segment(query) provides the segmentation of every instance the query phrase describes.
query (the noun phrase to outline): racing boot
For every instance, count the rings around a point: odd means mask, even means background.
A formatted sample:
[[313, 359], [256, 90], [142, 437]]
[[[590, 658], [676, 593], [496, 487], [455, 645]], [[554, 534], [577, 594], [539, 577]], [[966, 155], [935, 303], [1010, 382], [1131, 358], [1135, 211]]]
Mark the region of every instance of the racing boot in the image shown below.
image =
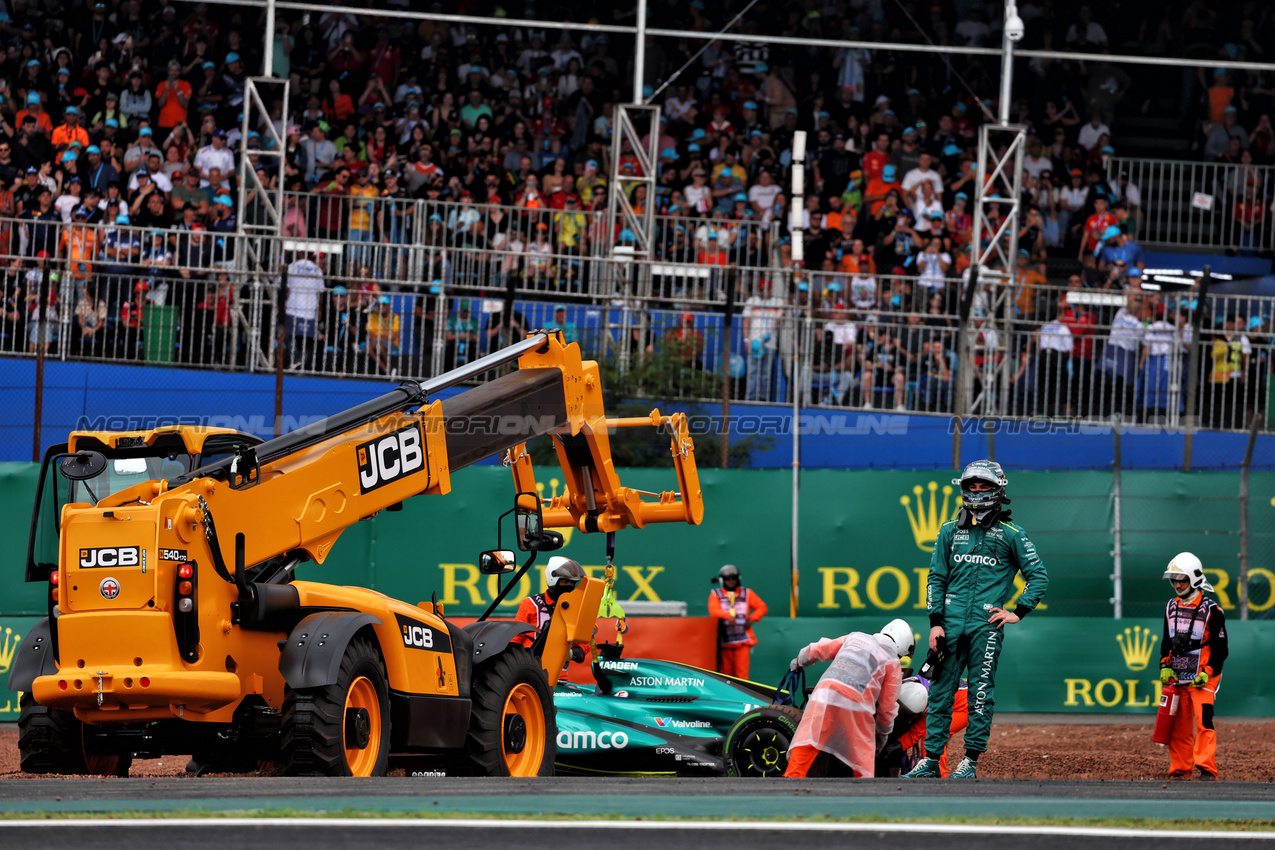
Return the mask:
[[920, 760], [914, 768], [901, 778], [941, 778], [938, 759], [926, 757]]
[[1206, 769], [1202, 767], [1198, 767], [1199, 773], [1198, 781], [1216, 781], [1217, 777]]
[[956, 769], [951, 773], [950, 778], [955, 779], [972, 779], [976, 778], [976, 774], [977, 762], [965, 756], [958, 765]]

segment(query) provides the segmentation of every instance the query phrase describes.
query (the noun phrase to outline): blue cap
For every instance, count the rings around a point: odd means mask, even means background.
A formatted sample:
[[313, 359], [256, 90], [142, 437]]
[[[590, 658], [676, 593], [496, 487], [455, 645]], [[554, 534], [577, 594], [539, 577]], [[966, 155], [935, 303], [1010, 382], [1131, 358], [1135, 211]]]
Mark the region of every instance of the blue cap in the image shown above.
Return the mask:
[[117, 128], [119, 127], [119, 123], [117, 119], [112, 117], [113, 118], [107, 118], [105, 122], [105, 127]]
[[955, 144], [950, 143], [944, 147], [941, 154], [946, 157], [949, 156], [956, 156], [962, 154], [962, 148]]
[[622, 241], [637, 242], [636, 236], [632, 230], [625, 228], [627, 229], [622, 230], [619, 236], [619, 240]]
[[750, 100], [743, 103], [743, 109], [750, 110], [757, 110], [757, 105], [755, 101]]
[[692, 143], [687, 147], [688, 152], [700, 152], [701, 150], [700, 146], [696, 143]]
[[1237, 108], [1233, 106], [1228, 106], [1224, 109], [1224, 113], [1237, 113]]
[[786, 112], [786, 114], [797, 115], [798, 113], [796, 109], [794, 108], [789, 108]]
[[130, 223], [130, 217], [126, 214], [118, 214], [115, 220], [116, 224], [126, 225]]
[[674, 148], [664, 148], [660, 153], [661, 158], [677, 158], [677, 154]]
[[215, 69], [216, 67], [215, 63], [211, 61], [205, 61], [202, 66], [202, 69]]
[[86, 153], [91, 154], [101, 154], [100, 148], [96, 145], [91, 145], [86, 149]]
[[30, 92], [27, 97], [27, 103], [32, 104], [36, 104], [40, 103], [40, 96], [38, 92]]
[[346, 295], [348, 291], [347, 288], [341, 285], [337, 285], [333, 287], [332, 292], [333, 295]]
[[1251, 329], [1256, 328], [1261, 326], [1263, 322], [1263, 317], [1260, 315], [1255, 315], [1250, 318], [1248, 326]]
[[377, 300], [378, 305], [391, 305], [391, 300], [388, 295], [381, 295]]
[[73, 217], [78, 216], [88, 217], [89, 213], [88, 209], [84, 206], [80, 206], [75, 208], [73, 212]]
[[755, 65], [754, 73], [760, 73], [769, 71], [769, 67], [767, 63], [763, 62], [756, 62]]
[[41, 63], [36, 59], [32, 59], [27, 62], [27, 67], [40, 67]]
[[696, 140], [706, 138], [707, 134], [705, 130], [701, 128], [696, 128], [693, 132], [690, 138], [693, 140]]
[[78, 154], [74, 151], [69, 150], [62, 154], [60, 162], [69, 162], [78, 159]]
[[755, 137], [762, 137], [763, 135], [762, 131], [758, 129], [754, 129], [749, 134], [750, 138]]
[[798, 282], [797, 287], [799, 291], [809, 291], [809, 285], [806, 281]]
[[145, 176], [149, 176], [149, 171], [144, 168], [140, 168], [135, 172], [135, 176], [140, 177]]
[[747, 203], [748, 199], [747, 195], [741, 192], [738, 192], [733, 197], [733, 202], [742, 202]]
[[1142, 271], [1138, 266], [1133, 266], [1128, 269], [1127, 273], [1129, 277], [1142, 277]]
[[1119, 236], [1121, 232], [1120, 228], [1115, 225], [1109, 225], [1104, 231], [1101, 238], [1107, 240]]
[[831, 292], [841, 292], [841, 287], [840, 283], [833, 281], [835, 282], [830, 282], [827, 286], [827, 290]]
[[226, 64], [230, 64], [240, 60], [239, 54], [236, 52], [230, 52], [226, 57]]
[[214, 203], [232, 208], [233, 204], [231, 198], [227, 195], [219, 195], [214, 199]]
[[884, 181], [889, 182], [895, 180], [896, 171], [894, 165], [885, 165], [882, 172], [882, 177]]
[[77, 107], [72, 105], [66, 107], [65, 114], [71, 115], [72, 114], [78, 115], [79, 111]]
[[717, 241], [719, 237], [717, 231], [708, 231], [707, 236], [707, 240]]
[[77, 176], [72, 176], [68, 182], [68, 185], [73, 183], [77, 183], [82, 184], [82, 179]]
[[590, 159], [586, 163], [586, 168], [590, 168], [598, 169], [598, 161]]
[[440, 214], [435, 213], [430, 215], [428, 221], [437, 221], [442, 222], [443, 220]]
[[153, 130], [149, 127], [143, 127], [139, 132], [139, 136], [153, 136]]
[[1115, 154], [1115, 151], [1113, 147], [1109, 145], [1102, 147], [1100, 152], [1104, 154]]

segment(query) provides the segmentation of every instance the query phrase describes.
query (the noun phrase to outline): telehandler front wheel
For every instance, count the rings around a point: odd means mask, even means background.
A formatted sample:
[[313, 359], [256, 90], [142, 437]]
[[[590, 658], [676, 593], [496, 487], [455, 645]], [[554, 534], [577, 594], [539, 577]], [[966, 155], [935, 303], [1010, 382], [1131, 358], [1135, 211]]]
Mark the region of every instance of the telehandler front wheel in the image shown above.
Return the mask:
[[451, 761], [448, 772], [463, 775], [507, 776], [528, 777], [553, 775], [556, 752], [557, 729], [552, 699], [545, 674], [536, 658], [525, 647], [511, 646], [498, 656], [476, 667], [473, 672], [471, 719], [464, 752]]
[[127, 776], [131, 765], [132, 757], [128, 755], [91, 754], [86, 752], [84, 737], [84, 724], [70, 712], [39, 705], [29, 693], [24, 693], [20, 699], [19, 733], [20, 766], [23, 772], [37, 774]]
[[343, 657], [336, 684], [322, 687], [286, 690], [281, 723], [282, 751], [286, 774], [294, 776], [383, 776], [387, 772], [390, 744], [390, 721], [387, 678], [379, 649], [373, 640], [360, 636], [351, 641]]

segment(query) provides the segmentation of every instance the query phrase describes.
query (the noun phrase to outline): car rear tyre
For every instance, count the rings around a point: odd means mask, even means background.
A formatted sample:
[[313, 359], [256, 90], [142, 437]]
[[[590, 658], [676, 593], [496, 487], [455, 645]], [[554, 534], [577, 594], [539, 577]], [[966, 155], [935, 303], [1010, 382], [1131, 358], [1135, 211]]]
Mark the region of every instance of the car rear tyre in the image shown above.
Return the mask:
[[790, 747], [802, 714], [801, 710], [791, 706], [762, 706], [754, 709], [740, 716], [727, 732], [723, 746], [727, 775], [741, 777], [781, 777], [787, 766]]
[[452, 760], [448, 772], [461, 775], [503, 776], [552, 776], [554, 771], [557, 731], [552, 699], [545, 674], [535, 657], [526, 648], [511, 645], [503, 653], [473, 669], [472, 712], [464, 752]]
[[84, 739], [84, 724], [70, 712], [39, 705], [29, 693], [24, 693], [20, 700], [19, 733], [20, 766], [23, 772], [37, 774], [127, 776], [131, 766], [132, 756], [126, 755], [86, 754]]
[[286, 690], [281, 727], [283, 760], [286, 774], [294, 776], [383, 776], [387, 772], [390, 744], [390, 721], [387, 677], [378, 647], [374, 640], [360, 636], [351, 641], [344, 654], [335, 684], [322, 687]]

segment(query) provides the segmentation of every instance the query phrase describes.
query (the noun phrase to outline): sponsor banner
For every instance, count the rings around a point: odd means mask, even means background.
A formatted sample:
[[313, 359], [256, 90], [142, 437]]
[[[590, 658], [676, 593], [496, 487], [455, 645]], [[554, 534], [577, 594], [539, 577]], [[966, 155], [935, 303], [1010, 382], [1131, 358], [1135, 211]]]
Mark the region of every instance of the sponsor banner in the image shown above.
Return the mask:
[[[806, 470], [801, 477], [799, 616], [919, 615], [924, 612], [929, 564], [938, 529], [955, 515], [960, 498], [949, 471]], [[746, 585], [770, 606], [770, 618], [788, 616], [791, 591], [791, 476], [787, 470], [700, 470], [706, 511], [702, 526], [654, 525], [617, 534], [616, 589], [620, 601], [685, 601], [689, 616], [705, 616], [711, 579], [725, 562], [739, 566]], [[486, 608], [507, 578], [479, 574], [478, 552], [496, 545], [494, 519], [511, 506], [513, 489], [507, 469], [473, 466], [453, 476], [451, 495], [408, 499], [402, 511], [384, 513], [346, 529], [323, 564], [303, 563], [296, 572], [303, 579], [367, 587], [406, 601], [429, 599], [435, 592], [450, 616], [476, 616]], [[1224, 610], [1235, 619], [1239, 607], [1238, 473], [1125, 472], [1123, 476], [1122, 542], [1124, 616], [1158, 617], [1167, 585], [1160, 579], [1165, 563], [1180, 550], [1200, 555]], [[1112, 615], [1115, 536], [1111, 476], [1108, 471], [1028, 472], [1010, 470], [1012, 521], [1026, 530], [1050, 573], [1050, 588], [1034, 618]], [[1275, 610], [1275, 535], [1268, 531], [1275, 519], [1275, 473], [1253, 473], [1250, 479], [1250, 610], [1255, 619]], [[423, 467], [415, 430], [409, 427], [362, 446], [361, 483], [374, 487]], [[0, 614], [31, 615], [45, 612], [45, 585], [24, 583], [25, 544], [0, 552], [0, 574], [8, 587]], [[29, 517], [37, 466], [0, 463], [0, 509], [13, 516]], [[601, 577], [605, 567], [605, 536], [561, 528], [567, 543], [561, 553], [580, 562], [591, 576]], [[625, 469], [620, 476], [628, 487], [657, 492], [677, 486], [671, 470]], [[544, 556], [498, 607], [499, 615], [512, 616], [522, 598], [543, 589]], [[545, 499], [562, 492], [556, 470], [541, 469], [537, 486]], [[185, 549], [157, 553], [165, 563], [196, 556]], [[84, 556], [100, 566], [105, 549]], [[105, 556], [123, 567], [119, 552]]]

